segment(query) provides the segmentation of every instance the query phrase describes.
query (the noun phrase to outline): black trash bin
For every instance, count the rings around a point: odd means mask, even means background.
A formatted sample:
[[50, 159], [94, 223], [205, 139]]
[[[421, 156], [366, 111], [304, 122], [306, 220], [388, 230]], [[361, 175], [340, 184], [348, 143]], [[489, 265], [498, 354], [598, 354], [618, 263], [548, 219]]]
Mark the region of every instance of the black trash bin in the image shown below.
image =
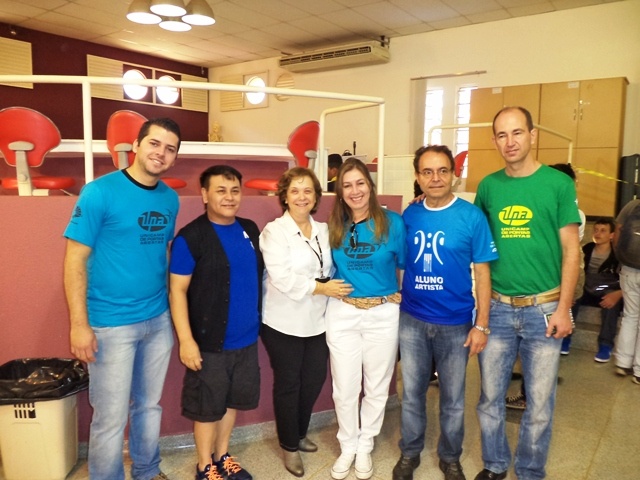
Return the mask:
[[0, 452], [6, 480], [21, 480], [25, 478], [36, 478], [44, 480], [63, 480], [76, 463], [78, 454], [77, 399], [76, 393], [88, 387], [89, 377], [85, 366], [77, 360], [54, 358], [29, 358], [10, 361], [0, 366]]

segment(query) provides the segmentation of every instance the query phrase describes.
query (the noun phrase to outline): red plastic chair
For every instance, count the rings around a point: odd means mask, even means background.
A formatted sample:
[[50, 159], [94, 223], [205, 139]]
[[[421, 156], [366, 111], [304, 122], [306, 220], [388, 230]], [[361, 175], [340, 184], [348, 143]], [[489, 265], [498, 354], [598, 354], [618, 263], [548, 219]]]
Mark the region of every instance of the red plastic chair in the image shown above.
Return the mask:
[[[290, 135], [288, 139], [287, 146], [295, 160], [296, 166], [313, 169], [313, 162], [317, 157], [317, 153], [319, 134], [319, 122], [315, 121], [308, 121], [298, 126]], [[277, 191], [278, 179], [262, 179], [258, 178], [245, 182], [245, 187], [256, 189], [262, 193], [274, 195]]]
[[454, 172], [456, 177], [460, 178], [462, 174], [464, 166], [464, 164], [468, 154], [468, 151], [463, 151], [459, 153], [454, 157], [454, 166], [455, 164]]
[[3, 178], [0, 182], [3, 188], [17, 190], [20, 196], [48, 195], [50, 189], [66, 189], [75, 185], [75, 179], [71, 177], [31, 176], [30, 167], [36, 168], [41, 166], [47, 153], [60, 144], [61, 138], [59, 130], [49, 118], [37, 111], [23, 107], [9, 107], [0, 111], [0, 149], [8, 165], [16, 167], [16, 178]]
[[[111, 155], [115, 167], [121, 170], [126, 168], [133, 164], [135, 160], [135, 154], [133, 151], [133, 144], [136, 139], [141, 127], [147, 120], [147, 118], [136, 112], [129, 110], [121, 110], [113, 113], [108, 120], [106, 138], [107, 136], [107, 147]], [[176, 189], [185, 187], [187, 185], [186, 181], [177, 178], [163, 177], [162, 181], [166, 183], [169, 187]]]

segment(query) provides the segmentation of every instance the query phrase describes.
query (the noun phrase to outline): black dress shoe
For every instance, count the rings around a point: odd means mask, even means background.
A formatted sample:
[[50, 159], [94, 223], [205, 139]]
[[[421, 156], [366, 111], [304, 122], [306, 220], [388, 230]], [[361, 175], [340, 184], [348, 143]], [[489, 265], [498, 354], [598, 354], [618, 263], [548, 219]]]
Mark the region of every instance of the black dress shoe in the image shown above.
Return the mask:
[[497, 473], [491, 471], [487, 469], [483, 469], [475, 478], [475, 480], [502, 480], [506, 478], [507, 474], [507, 472]]
[[420, 456], [413, 457], [409, 457], [402, 455], [393, 470], [392, 475], [393, 480], [413, 480], [413, 471], [419, 466], [420, 462]]
[[445, 480], [467, 480], [463, 472], [461, 464], [457, 462], [448, 463], [441, 459], [439, 461], [439, 469], [443, 472], [445, 476]]

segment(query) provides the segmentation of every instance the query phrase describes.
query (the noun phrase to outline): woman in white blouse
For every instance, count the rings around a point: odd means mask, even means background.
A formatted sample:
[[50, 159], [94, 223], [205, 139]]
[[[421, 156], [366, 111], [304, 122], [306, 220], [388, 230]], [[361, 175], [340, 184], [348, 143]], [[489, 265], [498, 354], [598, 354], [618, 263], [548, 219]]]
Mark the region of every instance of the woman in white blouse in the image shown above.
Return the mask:
[[266, 268], [266, 278], [264, 283], [262, 339], [269, 356], [274, 375], [273, 399], [277, 432], [284, 459], [285, 468], [298, 478], [305, 474], [300, 452], [314, 452], [318, 447], [306, 437], [313, 406], [321, 391], [326, 377], [328, 350], [325, 338], [325, 310], [328, 296], [338, 297], [349, 294], [353, 289], [342, 280], [330, 280], [333, 268], [327, 224], [314, 221], [311, 214], [316, 212], [322, 192], [320, 184], [313, 171], [296, 166], [283, 174], [279, 181], [277, 194], [284, 212], [282, 216], [266, 225], [260, 237], [260, 245]]

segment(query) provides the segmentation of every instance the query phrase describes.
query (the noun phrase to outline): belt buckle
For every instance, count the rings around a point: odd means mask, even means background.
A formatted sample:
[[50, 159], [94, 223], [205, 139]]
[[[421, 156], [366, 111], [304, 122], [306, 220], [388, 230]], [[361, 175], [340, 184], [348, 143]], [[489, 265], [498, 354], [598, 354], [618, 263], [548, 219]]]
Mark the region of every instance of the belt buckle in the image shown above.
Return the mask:
[[512, 307], [520, 307], [525, 305], [518, 305], [518, 304], [520, 300], [524, 300], [526, 297], [526, 295], [521, 295], [517, 296], [513, 296], [510, 298], [510, 302]]
[[383, 304], [387, 303], [388, 301], [386, 296], [384, 296], [380, 298], [380, 305]]

